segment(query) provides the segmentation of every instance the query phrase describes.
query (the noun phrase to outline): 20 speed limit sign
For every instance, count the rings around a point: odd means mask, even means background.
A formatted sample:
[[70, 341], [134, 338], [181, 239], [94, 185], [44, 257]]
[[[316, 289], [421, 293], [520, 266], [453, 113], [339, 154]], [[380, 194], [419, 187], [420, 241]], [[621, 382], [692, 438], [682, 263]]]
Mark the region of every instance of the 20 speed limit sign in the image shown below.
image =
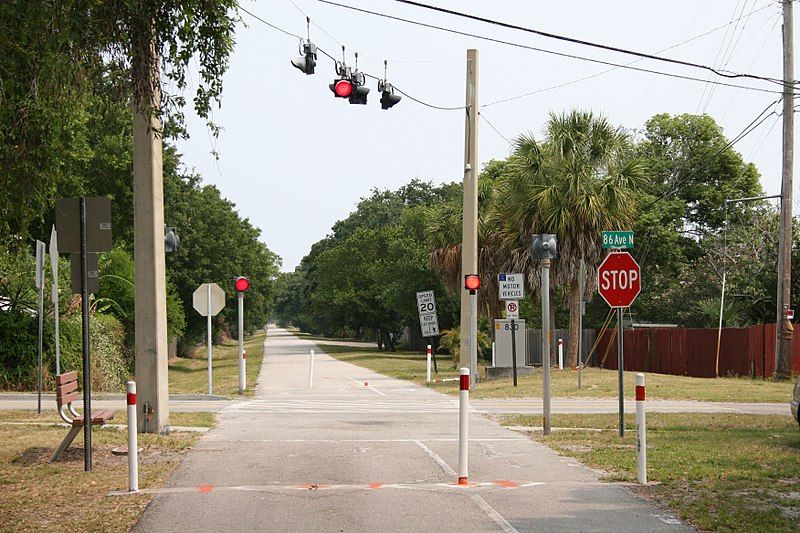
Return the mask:
[[421, 329], [423, 337], [431, 337], [439, 335], [439, 327], [434, 294], [433, 290], [416, 292], [417, 304]]

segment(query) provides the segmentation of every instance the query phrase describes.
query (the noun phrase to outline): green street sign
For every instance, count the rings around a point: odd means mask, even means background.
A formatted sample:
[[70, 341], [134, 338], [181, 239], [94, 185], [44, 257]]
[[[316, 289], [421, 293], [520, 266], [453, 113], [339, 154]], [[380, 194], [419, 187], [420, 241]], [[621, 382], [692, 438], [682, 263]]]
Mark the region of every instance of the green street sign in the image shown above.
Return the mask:
[[602, 231], [602, 247], [605, 249], [634, 249], [634, 235], [633, 231]]

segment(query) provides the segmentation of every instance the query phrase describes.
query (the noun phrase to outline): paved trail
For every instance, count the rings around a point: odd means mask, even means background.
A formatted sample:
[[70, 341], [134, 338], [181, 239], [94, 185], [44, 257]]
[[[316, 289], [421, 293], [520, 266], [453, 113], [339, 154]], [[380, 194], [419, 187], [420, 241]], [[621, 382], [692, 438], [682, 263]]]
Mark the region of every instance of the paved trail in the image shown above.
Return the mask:
[[634, 496], [622, 486], [598, 482], [598, 474], [474, 413], [470, 421], [470, 488], [455, 487], [457, 463], [457, 399], [336, 360], [317, 351], [313, 389], [308, 389], [308, 351], [316, 346], [273, 327], [265, 341], [265, 356], [255, 399], [226, 407], [219, 415], [219, 426], [203, 436], [175, 473], [168, 487], [159, 491], [134, 530], [139, 532], [174, 531], [613, 531], [686, 531], [690, 529], [669, 513]]

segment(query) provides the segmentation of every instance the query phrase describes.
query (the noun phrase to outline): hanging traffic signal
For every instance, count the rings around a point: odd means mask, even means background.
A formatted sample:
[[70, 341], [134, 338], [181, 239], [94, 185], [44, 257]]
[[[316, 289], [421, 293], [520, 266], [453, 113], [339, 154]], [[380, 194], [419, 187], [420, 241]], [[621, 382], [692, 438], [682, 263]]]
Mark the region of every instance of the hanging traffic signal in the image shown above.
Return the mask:
[[481, 285], [481, 281], [479, 275], [475, 274], [467, 274], [464, 278], [464, 283], [465, 289], [470, 291], [470, 294], [475, 294]]
[[353, 91], [353, 86], [350, 80], [344, 78], [333, 81], [335, 82], [328, 85], [333, 93], [334, 92], [335, 97], [344, 98], [348, 98]]
[[250, 282], [248, 278], [243, 276], [237, 276], [234, 280], [234, 287], [236, 291], [242, 293], [248, 291], [250, 287]]
[[367, 102], [367, 96], [370, 90], [369, 88], [365, 87], [365, 76], [363, 73], [355, 71], [351, 77], [353, 88], [349, 98], [349, 103], [354, 104], [365, 105]]
[[309, 42], [303, 44], [302, 56], [292, 59], [291, 64], [306, 74], [309, 75], [313, 74], [315, 68], [317, 56], [317, 49], [315, 45], [309, 41]]
[[395, 95], [393, 87], [391, 84], [384, 81], [379, 81], [378, 86], [378, 90], [382, 91], [381, 100], [380, 99], [382, 109], [388, 109], [390, 108], [401, 100], [401, 96]]

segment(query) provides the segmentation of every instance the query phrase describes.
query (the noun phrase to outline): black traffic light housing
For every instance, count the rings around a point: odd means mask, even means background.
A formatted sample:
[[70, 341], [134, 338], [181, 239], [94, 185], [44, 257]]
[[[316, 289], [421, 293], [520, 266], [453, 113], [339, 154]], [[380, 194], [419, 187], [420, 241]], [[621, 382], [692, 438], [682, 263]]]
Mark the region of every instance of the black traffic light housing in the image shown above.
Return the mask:
[[394, 105], [398, 103], [403, 97], [394, 94], [394, 90], [392, 85], [385, 81], [378, 81], [378, 90], [382, 92], [381, 99], [381, 108], [385, 110], [390, 108]]
[[532, 240], [531, 251], [533, 259], [539, 260], [548, 259], [557, 259], [557, 248], [556, 235], [552, 234], [536, 234]]
[[349, 103], [354, 104], [365, 105], [367, 102], [367, 96], [370, 90], [370, 89], [365, 86], [365, 75], [361, 72], [354, 72], [351, 78], [353, 89], [349, 98]]
[[466, 274], [464, 277], [464, 286], [466, 290], [468, 290], [471, 295], [474, 295], [481, 286], [481, 282], [480, 278], [478, 274]]
[[317, 56], [317, 46], [310, 42], [303, 43], [302, 56], [292, 59], [291, 64], [303, 72], [307, 75], [314, 74]]
[[233, 281], [234, 281], [234, 288], [237, 292], [242, 293], [247, 292], [250, 288], [250, 281], [248, 277], [244, 276], [236, 276]]
[[176, 227], [170, 227], [165, 225], [164, 231], [165, 247], [165, 252], [169, 253], [176, 252], [180, 246], [180, 239], [176, 231]]

